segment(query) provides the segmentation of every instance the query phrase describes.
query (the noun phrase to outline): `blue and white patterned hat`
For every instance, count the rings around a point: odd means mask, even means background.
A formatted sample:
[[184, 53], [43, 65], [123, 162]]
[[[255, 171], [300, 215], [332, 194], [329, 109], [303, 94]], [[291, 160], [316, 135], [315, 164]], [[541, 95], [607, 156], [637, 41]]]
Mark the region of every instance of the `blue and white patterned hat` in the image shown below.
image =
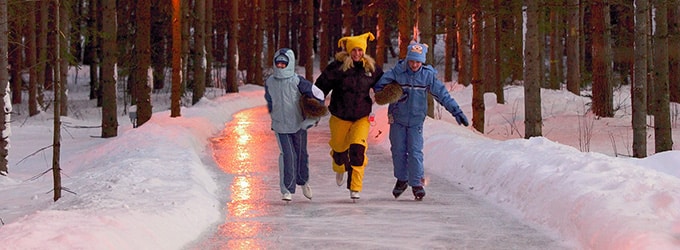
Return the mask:
[[423, 43], [424, 44], [416, 43], [412, 43], [408, 46], [407, 51], [408, 49], [407, 55], [405, 59], [408, 61], [409, 60], [418, 61], [422, 63], [425, 63], [428, 49], [428, 45]]

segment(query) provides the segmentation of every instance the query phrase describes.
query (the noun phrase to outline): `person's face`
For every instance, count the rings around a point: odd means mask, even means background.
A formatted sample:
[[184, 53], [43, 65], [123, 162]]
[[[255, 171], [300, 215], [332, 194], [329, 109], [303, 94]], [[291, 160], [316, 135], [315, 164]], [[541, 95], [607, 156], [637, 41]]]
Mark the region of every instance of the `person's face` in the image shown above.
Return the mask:
[[414, 72], [419, 70], [422, 65], [422, 62], [413, 60], [408, 60], [407, 62], [410, 69]]
[[364, 52], [363, 49], [356, 47], [358, 48], [353, 48], [351, 52], [350, 53], [352, 60], [356, 62], [360, 61], [363, 57], [364, 56]]
[[282, 69], [286, 68], [287, 64], [286, 66], [286, 63], [282, 62], [277, 62], [276, 65], [277, 68]]

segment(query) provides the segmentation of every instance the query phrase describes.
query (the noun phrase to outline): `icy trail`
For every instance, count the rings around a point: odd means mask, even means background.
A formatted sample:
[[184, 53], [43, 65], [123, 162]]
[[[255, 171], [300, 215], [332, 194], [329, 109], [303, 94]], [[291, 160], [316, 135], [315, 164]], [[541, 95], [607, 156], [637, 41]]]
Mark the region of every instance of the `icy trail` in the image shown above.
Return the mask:
[[[423, 201], [414, 201], [410, 188], [396, 201], [390, 193], [394, 184], [389, 149], [369, 143], [369, 164], [365, 172], [364, 187], [360, 200], [353, 204], [345, 186], [339, 187], [335, 184], [335, 176], [330, 167], [329, 147], [327, 143], [329, 135], [327, 119], [323, 119], [319, 126], [309, 130], [310, 178], [314, 196], [311, 201], [303, 197], [300, 187], [289, 204], [280, 200], [277, 163], [278, 151], [273, 133], [269, 129], [269, 118], [264, 106], [240, 112], [228, 123], [220, 136], [212, 140], [217, 167], [228, 174], [221, 174], [224, 179], [218, 180], [223, 186], [224, 221], [192, 246], [188, 249], [250, 249], [254, 248], [301, 249], [346, 249], [350, 248], [393, 249], [568, 249], [564, 242], [539, 229], [533, 228], [493, 205], [472, 195], [459, 185], [438, 176], [427, 175], [427, 195]], [[388, 134], [375, 126], [371, 132], [371, 141]]]

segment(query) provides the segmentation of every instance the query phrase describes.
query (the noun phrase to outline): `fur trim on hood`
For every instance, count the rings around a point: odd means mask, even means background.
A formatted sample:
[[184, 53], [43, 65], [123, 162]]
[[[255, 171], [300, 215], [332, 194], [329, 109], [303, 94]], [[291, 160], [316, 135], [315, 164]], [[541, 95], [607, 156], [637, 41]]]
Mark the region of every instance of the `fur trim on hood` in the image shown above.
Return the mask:
[[[343, 62], [343, 64], [341, 68], [342, 71], [346, 71], [349, 69], [354, 67], [354, 62], [348, 52], [344, 51], [342, 51], [335, 54], [335, 59], [338, 61]], [[375, 61], [373, 58], [366, 54], [365, 53], [362, 59], [364, 67], [366, 72], [375, 72], [376, 67], [375, 66]]]

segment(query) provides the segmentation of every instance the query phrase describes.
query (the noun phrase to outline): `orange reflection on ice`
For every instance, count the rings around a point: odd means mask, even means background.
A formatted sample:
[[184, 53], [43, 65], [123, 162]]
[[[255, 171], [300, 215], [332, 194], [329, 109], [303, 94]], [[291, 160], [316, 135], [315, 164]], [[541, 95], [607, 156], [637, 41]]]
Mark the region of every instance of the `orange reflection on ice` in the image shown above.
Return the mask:
[[228, 123], [221, 136], [212, 139], [214, 158], [221, 169], [226, 173], [234, 176], [229, 187], [230, 200], [227, 204], [227, 217], [224, 224], [219, 227], [219, 238], [226, 241], [219, 244], [221, 249], [254, 249], [263, 248], [260, 238], [271, 231], [269, 226], [257, 221], [256, 217], [260, 216], [267, 211], [267, 203], [264, 199], [266, 186], [261, 173], [266, 171], [271, 162], [263, 162], [263, 159], [271, 159], [271, 148], [262, 145], [276, 145], [273, 134], [269, 129], [269, 124], [260, 117], [267, 114], [266, 108], [257, 108], [240, 112], [234, 116], [234, 120]]
[[262, 226], [260, 222], [234, 222], [230, 223], [227, 223], [221, 226], [220, 227], [220, 235], [232, 237], [227, 243], [227, 244], [220, 247], [220, 249], [260, 249], [264, 248], [257, 238], [258, 232]]
[[231, 188], [232, 192], [231, 197], [232, 201], [230, 203], [228, 207], [230, 215], [240, 217], [246, 217], [246, 213], [252, 208], [252, 204], [243, 201], [247, 201], [250, 197], [250, 193], [252, 192], [251, 186], [249, 182], [247, 177], [241, 176], [236, 176], [232, 184]]

